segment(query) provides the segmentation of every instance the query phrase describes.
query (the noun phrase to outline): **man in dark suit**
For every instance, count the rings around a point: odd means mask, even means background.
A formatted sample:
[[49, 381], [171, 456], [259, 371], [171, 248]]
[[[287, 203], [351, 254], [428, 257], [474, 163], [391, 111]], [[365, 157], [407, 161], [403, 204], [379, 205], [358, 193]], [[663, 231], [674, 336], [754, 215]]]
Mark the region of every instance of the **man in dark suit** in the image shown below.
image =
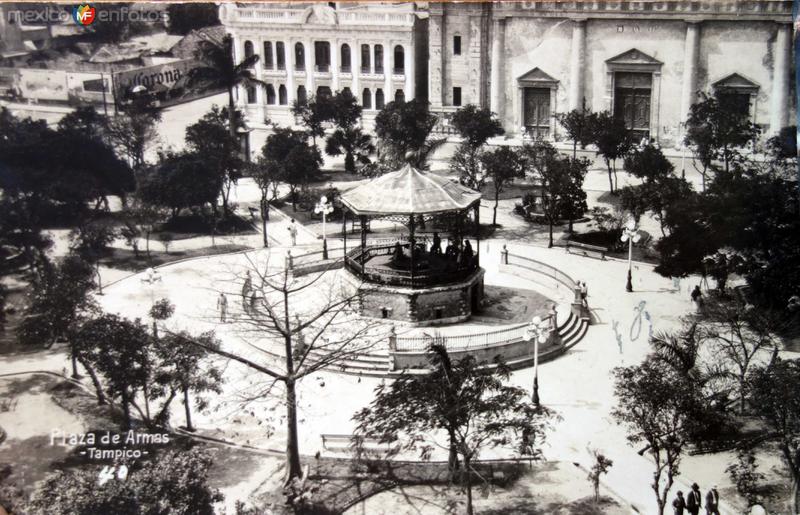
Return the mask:
[[682, 491], [677, 491], [677, 497], [673, 500], [672, 504], [674, 511], [674, 515], [684, 515], [684, 511], [686, 508], [686, 502]]
[[698, 515], [702, 504], [702, 498], [700, 490], [698, 485], [695, 482], [692, 486], [692, 488], [688, 494], [686, 501], [686, 508], [688, 512], [692, 515]]
[[709, 515], [720, 515], [719, 508], [719, 496], [716, 485], [714, 485], [711, 490], [707, 492], [705, 500], [706, 514]]

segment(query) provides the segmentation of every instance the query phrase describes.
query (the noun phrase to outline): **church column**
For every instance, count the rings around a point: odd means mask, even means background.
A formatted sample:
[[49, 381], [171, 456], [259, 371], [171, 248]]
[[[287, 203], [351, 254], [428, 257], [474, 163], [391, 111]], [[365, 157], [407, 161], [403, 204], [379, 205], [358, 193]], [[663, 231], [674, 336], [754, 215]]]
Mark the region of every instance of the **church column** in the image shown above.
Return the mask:
[[415, 96], [415, 59], [414, 46], [408, 45], [403, 45], [404, 59], [405, 87], [405, 99], [408, 101], [412, 100]]
[[313, 40], [308, 39], [303, 42], [304, 46], [304, 52], [306, 75], [306, 89], [308, 97], [316, 94], [314, 80], [315, 69], [314, 68], [314, 53]]
[[504, 90], [503, 71], [505, 35], [505, 19], [498, 19], [494, 21], [492, 29], [491, 66], [490, 101], [491, 110], [502, 120], [504, 116], [504, 107], [505, 99]]
[[685, 41], [683, 79], [680, 109], [680, 117], [682, 124], [682, 128], [679, 141], [675, 146], [682, 146], [684, 128], [689, 114], [691, 105], [695, 102], [697, 86], [697, 70], [699, 50], [700, 22], [687, 22]]
[[583, 105], [584, 86], [585, 52], [586, 22], [585, 18], [578, 20], [573, 20], [572, 31], [569, 94], [569, 101], [568, 106], [570, 110], [581, 109]]
[[330, 63], [331, 85], [332, 92], [334, 93], [340, 89], [339, 82], [339, 57], [340, 51], [339, 44], [335, 38], [334, 40], [330, 42]]
[[789, 75], [791, 52], [791, 25], [782, 22], [778, 27], [775, 43], [773, 73], [773, 85], [771, 97], [769, 134], [776, 135], [783, 128], [788, 125], [787, 116], [791, 103], [789, 99], [790, 79]]

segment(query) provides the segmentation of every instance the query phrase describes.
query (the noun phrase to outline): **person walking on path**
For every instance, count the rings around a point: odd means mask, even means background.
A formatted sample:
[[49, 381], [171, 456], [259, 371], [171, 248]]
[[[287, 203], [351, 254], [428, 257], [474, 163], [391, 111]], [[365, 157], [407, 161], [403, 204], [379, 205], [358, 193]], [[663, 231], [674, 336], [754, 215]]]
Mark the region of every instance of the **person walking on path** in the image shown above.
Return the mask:
[[674, 515], [683, 515], [686, 508], [686, 502], [682, 491], [677, 491], [677, 497], [673, 500], [672, 504], [674, 512]]
[[217, 302], [217, 308], [219, 311], [220, 322], [226, 323], [227, 312], [227, 308], [228, 304], [227, 298], [224, 293], [220, 292]]
[[289, 232], [291, 240], [291, 245], [294, 246], [296, 245], [297, 234], [298, 232], [297, 226], [294, 219], [292, 218], [289, 226], [287, 229]]
[[588, 289], [587, 285], [585, 281], [584, 280], [581, 284], [580, 282], [581, 299], [584, 307], [588, 307], [587, 296], [588, 298]]
[[692, 483], [692, 489], [689, 493], [686, 503], [686, 508], [690, 515], [698, 515], [702, 504], [702, 500], [701, 493], [699, 487], [697, 483]]
[[246, 301], [249, 294], [252, 289], [252, 279], [250, 270], [246, 270], [246, 274], [242, 288], [242, 299], [244, 303]]
[[703, 302], [702, 297], [702, 293], [699, 285], [696, 285], [691, 294], [691, 299], [695, 306], [696, 313], [700, 313]]
[[711, 490], [707, 492], [705, 500], [706, 515], [720, 515], [719, 508], [719, 496], [717, 488], [717, 485], [714, 485]]

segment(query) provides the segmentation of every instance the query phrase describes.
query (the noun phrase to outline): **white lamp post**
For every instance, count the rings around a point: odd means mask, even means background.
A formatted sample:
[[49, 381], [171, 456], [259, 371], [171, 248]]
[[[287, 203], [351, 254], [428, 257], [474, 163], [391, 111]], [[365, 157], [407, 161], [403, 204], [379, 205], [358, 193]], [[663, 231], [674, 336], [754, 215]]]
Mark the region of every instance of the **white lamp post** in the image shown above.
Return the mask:
[[141, 278], [141, 282], [149, 287], [151, 300], [151, 308], [154, 303], [154, 292], [155, 284], [161, 282], [161, 277], [158, 271], [151, 267], [145, 271], [145, 277]]
[[628, 264], [628, 270], [626, 288], [627, 292], [633, 292], [632, 283], [632, 247], [633, 243], [637, 243], [641, 238], [641, 234], [639, 233], [634, 219], [630, 218], [623, 229], [623, 233], [620, 241], [629, 243]]
[[532, 396], [533, 403], [538, 407], [540, 403], [538, 391], [538, 353], [540, 340], [545, 340], [551, 331], [551, 329], [549, 321], [544, 321], [538, 316], [534, 316], [530, 323], [526, 329], [525, 334], [526, 339], [533, 340], [534, 344], [534, 378]]
[[333, 207], [332, 203], [328, 201], [327, 197], [323, 195], [320, 199], [319, 203], [315, 206], [315, 213], [322, 214], [323, 250], [323, 259], [327, 260], [328, 256], [326, 234], [326, 219], [327, 215], [333, 211]]

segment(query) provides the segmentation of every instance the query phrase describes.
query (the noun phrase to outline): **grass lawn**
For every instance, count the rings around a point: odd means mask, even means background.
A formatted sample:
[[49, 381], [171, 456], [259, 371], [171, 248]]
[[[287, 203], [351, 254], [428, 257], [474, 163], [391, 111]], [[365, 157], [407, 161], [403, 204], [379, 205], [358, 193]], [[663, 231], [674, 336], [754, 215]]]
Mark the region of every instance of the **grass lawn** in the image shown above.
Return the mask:
[[173, 251], [168, 253], [153, 250], [153, 246], [162, 246], [158, 243], [151, 242], [151, 250], [149, 258], [145, 251], [141, 249], [138, 258], [132, 250], [115, 248], [111, 250], [109, 255], [101, 259], [101, 265], [111, 268], [136, 272], [145, 270], [150, 267], [157, 266], [189, 258], [222, 254], [251, 249], [247, 246], [231, 244], [222, 244], [215, 247], [206, 247], [181, 251]]

